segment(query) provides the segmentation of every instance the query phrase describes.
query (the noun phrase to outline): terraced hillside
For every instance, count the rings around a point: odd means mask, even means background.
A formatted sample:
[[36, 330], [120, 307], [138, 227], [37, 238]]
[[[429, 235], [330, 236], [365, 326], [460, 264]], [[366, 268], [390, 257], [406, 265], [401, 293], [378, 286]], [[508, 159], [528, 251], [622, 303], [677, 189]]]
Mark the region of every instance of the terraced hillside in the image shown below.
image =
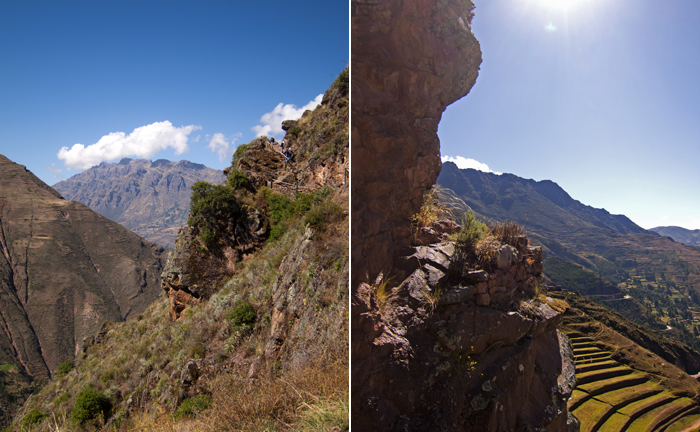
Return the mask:
[[599, 431], [681, 431], [700, 426], [700, 406], [691, 398], [677, 395], [648, 375], [616, 361], [609, 352], [595, 340], [578, 332], [567, 333], [573, 343], [576, 369], [577, 386], [569, 402], [569, 409], [581, 422], [581, 431], [590, 432]]

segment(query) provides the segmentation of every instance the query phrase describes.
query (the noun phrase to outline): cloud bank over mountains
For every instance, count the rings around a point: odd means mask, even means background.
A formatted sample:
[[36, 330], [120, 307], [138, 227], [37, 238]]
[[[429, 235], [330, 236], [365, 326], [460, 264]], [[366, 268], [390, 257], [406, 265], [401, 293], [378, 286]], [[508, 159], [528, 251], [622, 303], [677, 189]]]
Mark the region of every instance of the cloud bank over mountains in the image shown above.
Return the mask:
[[493, 173], [498, 175], [503, 174], [499, 172], [495, 172], [489, 168], [487, 164], [479, 162], [473, 159], [469, 158], [465, 158], [461, 156], [451, 157], [453, 156], [442, 156], [441, 158], [442, 162], [454, 162], [459, 169], [466, 169], [470, 168], [485, 172]]
[[201, 126], [190, 125], [188, 126], [174, 127], [169, 120], [135, 128], [129, 135], [123, 132], [113, 132], [100, 138], [97, 143], [86, 146], [82, 144], [75, 144], [70, 148], [62, 146], [57, 155], [58, 159], [63, 161], [67, 168], [83, 170], [99, 164], [103, 161], [113, 160], [128, 157], [149, 158], [161, 150], [172, 148], [178, 155], [189, 151], [188, 143], [188, 137], [193, 131], [200, 130]]
[[[138, 158], [148, 158], [165, 149], [174, 149], [176, 156], [189, 151], [188, 141], [191, 133], [203, 129], [197, 125], [175, 127], [168, 120], [138, 127], [129, 134], [122, 132], [113, 132], [103, 136], [95, 143], [88, 146], [78, 143], [70, 147], [62, 147], [56, 155], [68, 169], [84, 170], [97, 165], [104, 161], [112, 161], [127, 157]], [[284, 120], [294, 120], [300, 118], [306, 110], [314, 110], [321, 102], [324, 94], [320, 94], [299, 109], [296, 105], [279, 103], [273, 110], [262, 115], [260, 123], [251, 129], [256, 132], [256, 137], [264, 135], [279, 135], [284, 133], [281, 126]], [[219, 161], [224, 162], [230, 159], [235, 149], [237, 140], [243, 136], [240, 132], [228, 137], [222, 133], [214, 133], [212, 136], [205, 135], [205, 139], [209, 141], [207, 148], [217, 155]], [[47, 170], [57, 175], [62, 171], [52, 164]], [[200, 134], [190, 140], [196, 144], [200, 139]]]

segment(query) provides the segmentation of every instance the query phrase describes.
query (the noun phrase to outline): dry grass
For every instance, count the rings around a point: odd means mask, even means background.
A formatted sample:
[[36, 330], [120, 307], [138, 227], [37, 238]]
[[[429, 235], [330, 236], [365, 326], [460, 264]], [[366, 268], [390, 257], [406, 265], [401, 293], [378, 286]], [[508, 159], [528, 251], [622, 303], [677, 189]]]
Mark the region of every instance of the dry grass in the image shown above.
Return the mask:
[[177, 431], [329, 431], [334, 427], [345, 428], [348, 424], [348, 357], [341, 359], [322, 359], [299, 370], [280, 375], [274, 365], [269, 365], [258, 377], [251, 381], [239, 374], [232, 373], [220, 376], [212, 383], [213, 406], [193, 419], [175, 421], [165, 413], [148, 414], [141, 413], [128, 421], [127, 430], [156, 432]]
[[489, 228], [490, 233], [499, 241], [503, 244], [507, 244], [513, 246], [517, 246], [517, 242], [518, 238], [525, 235], [525, 231], [524, 227], [515, 222], [506, 220], [504, 223], [494, 222]]
[[424, 201], [419, 212], [412, 216], [412, 224], [415, 231], [429, 226], [437, 220], [445, 218], [450, 218], [451, 214], [448, 208], [439, 203], [438, 195], [436, 189], [431, 189], [423, 194]]

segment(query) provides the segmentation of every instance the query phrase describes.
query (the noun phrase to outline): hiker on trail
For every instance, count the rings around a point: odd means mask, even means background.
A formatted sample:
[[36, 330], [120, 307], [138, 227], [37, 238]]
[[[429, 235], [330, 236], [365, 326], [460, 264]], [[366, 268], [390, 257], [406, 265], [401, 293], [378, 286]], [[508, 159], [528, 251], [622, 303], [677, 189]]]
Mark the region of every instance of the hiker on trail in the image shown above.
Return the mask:
[[269, 139], [269, 141], [271, 144], [275, 144], [275, 138], [271, 136]]
[[286, 138], [282, 138], [284, 139], [281, 142], [281, 150], [284, 151], [284, 147], [286, 142]]
[[283, 152], [283, 153], [285, 157], [287, 162], [289, 162], [291, 159], [291, 149], [288, 148], [288, 149]]

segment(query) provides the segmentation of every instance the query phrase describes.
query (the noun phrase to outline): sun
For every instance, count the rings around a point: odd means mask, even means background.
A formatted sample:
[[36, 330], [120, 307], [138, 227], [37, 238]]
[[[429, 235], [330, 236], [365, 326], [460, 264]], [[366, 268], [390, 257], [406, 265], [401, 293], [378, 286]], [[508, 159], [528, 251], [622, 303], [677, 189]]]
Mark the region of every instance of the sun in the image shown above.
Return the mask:
[[591, 0], [537, 0], [537, 2], [544, 6], [552, 9], [569, 10], [573, 9], [586, 3], [590, 3]]

